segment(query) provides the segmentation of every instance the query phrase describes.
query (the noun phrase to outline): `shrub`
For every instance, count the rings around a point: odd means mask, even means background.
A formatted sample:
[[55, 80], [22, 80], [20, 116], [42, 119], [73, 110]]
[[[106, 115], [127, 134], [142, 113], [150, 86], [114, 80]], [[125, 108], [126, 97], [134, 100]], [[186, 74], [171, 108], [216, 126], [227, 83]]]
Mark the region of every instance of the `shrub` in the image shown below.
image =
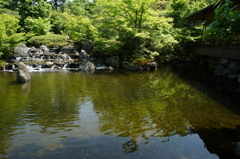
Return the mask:
[[0, 60], [0, 68], [2, 68], [6, 65], [6, 61], [2, 60]]
[[63, 46], [67, 44], [68, 43], [67, 38], [65, 35], [49, 34], [48, 35], [36, 36], [31, 38], [27, 41], [29, 45], [31, 45], [37, 47], [38, 47], [43, 44], [47, 46], [48, 47], [59, 46]]
[[146, 67], [147, 65], [150, 61], [148, 59], [144, 58], [138, 58], [140, 59], [135, 59], [133, 62], [134, 65], [137, 65], [142, 67]]

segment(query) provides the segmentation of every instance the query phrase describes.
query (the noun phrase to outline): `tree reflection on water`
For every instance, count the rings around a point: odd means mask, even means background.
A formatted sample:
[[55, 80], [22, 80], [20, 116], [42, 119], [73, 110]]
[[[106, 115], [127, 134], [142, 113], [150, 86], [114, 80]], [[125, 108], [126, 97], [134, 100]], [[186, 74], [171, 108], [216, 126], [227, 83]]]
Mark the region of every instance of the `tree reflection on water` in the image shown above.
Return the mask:
[[[0, 92], [1, 96], [0, 105], [0, 158], [11, 151], [14, 155], [19, 153], [25, 155], [37, 151], [37, 155], [42, 156], [52, 154], [48, 152], [56, 152], [63, 155], [60, 151], [65, 150], [72, 151], [69, 147], [75, 147], [75, 153], [84, 158], [82, 150], [91, 152], [93, 157], [98, 156], [101, 150], [107, 154], [102, 154], [103, 158], [113, 155], [112, 151], [117, 149], [116, 156], [120, 154], [132, 155], [139, 152], [144, 153], [143, 146], [149, 156], [153, 149], [158, 154], [163, 153], [166, 149], [164, 144], [168, 144], [173, 147], [170, 152], [177, 151], [175, 156], [189, 153], [191, 152], [183, 152], [188, 145], [183, 148], [176, 149], [178, 141], [192, 134], [200, 134], [192, 136], [192, 141], [198, 141], [199, 137], [204, 140], [207, 148], [213, 153], [226, 155], [234, 154], [233, 149], [234, 145], [237, 141], [238, 129], [240, 122], [238, 115], [226, 108], [217, 101], [211, 99], [207, 94], [200, 91], [193, 85], [187, 83], [169, 70], [165, 68], [154, 72], [133, 73], [127, 72], [116, 72], [110, 73], [106, 72], [87, 75], [76, 72], [36, 73], [32, 74], [32, 79], [31, 83], [24, 85], [18, 85], [12, 82], [15, 79], [13, 74], [7, 74], [0, 78], [1, 83]], [[108, 147], [102, 146], [108, 138], [112, 141], [106, 141]]]

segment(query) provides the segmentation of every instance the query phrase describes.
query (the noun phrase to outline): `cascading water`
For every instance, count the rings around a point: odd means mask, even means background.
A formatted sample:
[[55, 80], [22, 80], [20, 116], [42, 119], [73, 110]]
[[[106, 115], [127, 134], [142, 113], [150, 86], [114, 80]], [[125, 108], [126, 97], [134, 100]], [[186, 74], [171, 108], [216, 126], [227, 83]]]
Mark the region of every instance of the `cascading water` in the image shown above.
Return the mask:
[[[22, 53], [17, 53], [13, 54], [14, 58], [15, 59], [11, 59], [11, 63], [8, 64], [8, 67], [5, 67], [4, 71], [7, 71], [12, 72], [16, 71], [15, 65], [18, 66], [18, 62], [23, 61], [24, 61], [24, 63], [28, 68], [30, 72], [44, 72], [49, 71], [70, 70], [80, 70], [79, 67], [81, 63], [80, 62], [76, 62], [74, 61], [79, 61], [80, 55], [81, 54], [74, 49], [65, 48], [61, 50], [55, 48], [52, 52], [51, 49], [47, 52], [44, 51], [40, 49], [32, 48], [26, 48], [24, 49], [29, 51]], [[109, 69], [107, 66], [101, 65], [96, 65], [95, 69]], [[90, 61], [94, 61], [96, 62], [98, 58], [94, 56], [90, 57]]]
[[65, 65], [61, 68], [63, 69], [67, 69], [68, 64], [63, 64]]

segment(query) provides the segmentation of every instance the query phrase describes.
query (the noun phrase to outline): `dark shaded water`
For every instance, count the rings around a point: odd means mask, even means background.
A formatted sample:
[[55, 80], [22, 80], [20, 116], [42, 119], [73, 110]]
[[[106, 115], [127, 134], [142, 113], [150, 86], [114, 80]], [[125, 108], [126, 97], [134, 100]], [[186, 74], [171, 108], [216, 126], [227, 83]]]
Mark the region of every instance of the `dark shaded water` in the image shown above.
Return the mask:
[[82, 158], [95, 158], [104, 159], [108, 158], [121, 159], [155, 158], [172, 159], [199, 159], [236, 158], [234, 150], [235, 145], [238, 141], [240, 120], [237, 105], [230, 104], [228, 99], [212, 90], [212, 88], [194, 79], [196, 72], [186, 71], [186, 67], [175, 66], [175, 68], [167, 66], [161, 68], [157, 71], [140, 73], [120, 72], [111, 73], [105, 72], [96, 72], [92, 75], [75, 72], [64, 71], [48, 73], [31, 73], [32, 81], [25, 84], [16, 84], [14, 73], [0, 72], [0, 158], [16, 158], [20, 159], [31, 158], [41, 158], [46, 159], [59, 158], [77, 159]]

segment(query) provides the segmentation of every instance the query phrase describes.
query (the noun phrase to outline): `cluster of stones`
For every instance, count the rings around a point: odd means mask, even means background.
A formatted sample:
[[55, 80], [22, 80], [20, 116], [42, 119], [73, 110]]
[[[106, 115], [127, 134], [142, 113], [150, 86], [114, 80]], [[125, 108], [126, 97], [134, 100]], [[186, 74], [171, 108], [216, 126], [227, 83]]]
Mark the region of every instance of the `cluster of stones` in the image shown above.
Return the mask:
[[[31, 47], [31, 48], [28, 47], [24, 44], [23, 44], [16, 47], [13, 54], [16, 60], [19, 61], [23, 61], [28, 60], [26, 61], [34, 60], [32, 61], [41, 59], [44, 60], [53, 60], [64, 61], [73, 59], [67, 54], [67, 53], [60, 50], [56, 48], [48, 49], [45, 45], [41, 45], [40, 48], [36, 49], [35, 47]], [[72, 54], [74, 55], [78, 55], [78, 52], [74, 49], [70, 49]]]
[[223, 92], [233, 93], [238, 92], [240, 92], [240, 63], [239, 61], [222, 58], [220, 60], [220, 64], [215, 71], [214, 74], [216, 82], [218, 85], [218, 89]]
[[[59, 50], [53, 53], [53, 52], [50, 53], [48, 48], [46, 46], [42, 45], [39, 49], [33, 48], [29, 48], [24, 44], [17, 46], [14, 52], [15, 56], [20, 57], [21, 59], [29, 57], [31, 59], [27, 59], [25, 60], [42, 59], [56, 59], [59, 61], [63, 61], [64, 63], [48, 62], [44, 63], [46, 64], [42, 64], [41, 68], [45, 68], [58, 67], [58, 69], [62, 69], [64, 65], [62, 65], [67, 61], [64, 60], [69, 60], [68, 56], [73, 54], [76, 56], [79, 63], [70, 63], [74, 61], [68, 61], [68, 66], [74, 65], [75, 69], [77, 67], [79, 70], [84, 71], [91, 71], [97, 69], [95, 68], [100, 66], [100, 67], [104, 66], [104, 69], [109, 69], [107, 70], [112, 71], [114, 69], [124, 69], [132, 71], [146, 71], [155, 70], [158, 66], [157, 62], [152, 62], [148, 63], [146, 67], [142, 67], [131, 63], [126, 60], [126, 57], [112, 56], [114, 57], [107, 57], [103, 55], [95, 55], [91, 54], [93, 46], [93, 42], [89, 41], [84, 44], [79, 52], [73, 48], [63, 47], [59, 52]], [[17, 81], [21, 82], [25, 82], [31, 79], [30, 77], [28, 68], [21, 62], [20, 61], [17, 65]], [[32, 68], [37, 68], [37, 64], [32, 64]]]

